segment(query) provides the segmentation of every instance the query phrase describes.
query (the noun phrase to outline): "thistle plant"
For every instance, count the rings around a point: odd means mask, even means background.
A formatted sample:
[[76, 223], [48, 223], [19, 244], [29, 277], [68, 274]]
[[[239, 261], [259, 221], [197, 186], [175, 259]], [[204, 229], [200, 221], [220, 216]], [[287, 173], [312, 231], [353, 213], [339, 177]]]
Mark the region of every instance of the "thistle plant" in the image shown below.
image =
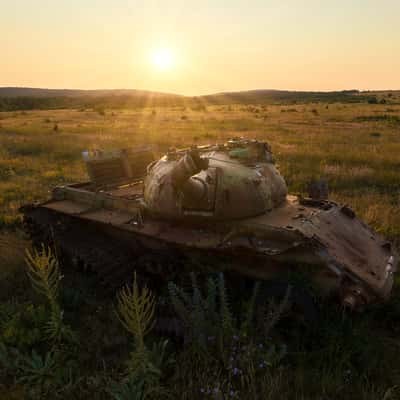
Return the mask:
[[47, 299], [50, 310], [50, 317], [45, 327], [45, 332], [48, 339], [55, 343], [59, 343], [64, 339], [73, 339], [73, 334], [69, 327], [63, 323], [63, 312], [60, 307], [58, 299], [59, 291], [59, 283], [62, 278], [59, 267], [59, 263], [57, 258], [50, 247], [46, 247], [42, 244], [41, 250], [33, 249], [33, 251], [26, 249], [26, 255], [25, 260], [28, 267], [27, 273], [34, 289], [36, 291]]
[[135, 273], [132, 287], [126, 286], [117, 294], [117, 300], [118, 318], [127, 331], [133, 335], [136, 349], [139, 352], [143, 352], [145, 348], [144, 339], [145, 335], [153, 329], [155, 322], [154, 318], [155, 308], [155, 297], [147, 287], [145, 287], [140, 290], [137, 283], [136, 272]]
[[[160, 397], [164, 397], [168, 394], [160, 383], [167, 340], [150, 350], [146, 347], [145, 340], [146, 335], [153, 329], [155, 322], [155, 317], [154, 319], [156, 299], [150, 290], [146, 287], [139, 289], [137, 282], [137, 277], [135, 272], [132, 287], [124, 286], [117, 295], [117, 316], [121, 323], [129, 333], [133, 336], [134, 342], [134, 349], [128, 362], [127, 381], [121, 385], [117, 386], [125, 390], [131, 386], [135, 388], [141, 388], [142, 394], [139, 399]], [[117, 393], [114, 390], [113, 395]]]

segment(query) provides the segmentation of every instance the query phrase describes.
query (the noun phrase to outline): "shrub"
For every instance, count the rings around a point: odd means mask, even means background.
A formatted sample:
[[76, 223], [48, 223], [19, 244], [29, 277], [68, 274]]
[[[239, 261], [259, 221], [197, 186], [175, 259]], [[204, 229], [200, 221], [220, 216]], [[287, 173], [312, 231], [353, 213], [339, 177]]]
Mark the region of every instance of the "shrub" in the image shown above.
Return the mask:
[[215, 139], [218, 137], [214, 134], [210, 133], [204, 133], [202, 136], [203, 138], [208, 139]]
[[207, 112], [207, 107], [205, 105], [201, 104], [191, 107], [192, 111], [203, 112]]
[[400, 117], [396, 115], [384, 114], [380, 115], [364, 115], [355, 117], [354, 121], [361, 122], [379, 122], [381, 121], [386, 122], [390, 124], [394, 124], [395, 125], [400, 124]]

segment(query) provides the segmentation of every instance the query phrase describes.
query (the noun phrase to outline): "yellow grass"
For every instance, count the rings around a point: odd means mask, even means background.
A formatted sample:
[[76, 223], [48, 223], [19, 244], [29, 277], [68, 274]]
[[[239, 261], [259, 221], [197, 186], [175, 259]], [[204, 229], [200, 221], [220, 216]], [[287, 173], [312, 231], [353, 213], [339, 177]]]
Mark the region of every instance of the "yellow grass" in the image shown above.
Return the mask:
[[399, 195], [400, 191], [400, 123], [381, 116], [389, 115], [400, 118], [400, 106], [379, 104], [297, 104], [292, 106], [274, 105], [255, 105], [207, 106], [205, 110], [195, 110], [183, 107], [151, 108], [132, 110], [106, 110], [105, 116], [93, 110], [54, 110], [0, 113], [0, 225], [12, 225], [19, 221], [18, 207], [23, 203], [45, 199], [54, 185], [87, 179], [81, 157], [82, 150], [93, 148], [109, 148], [147, 143], [157, 144], [161, 152], [171, 146], [211, 143], [224, 140], [233, 136], [243, 136], [267, 140], [271, 144], [281, 171], [285, 175], [291, 191], [304, 193], [308, 179], [312, 177], [324, 176], [328, 179], [334, 198], [355, 207], [359, 214], [375, 227], [396, 240], [400, 237]]

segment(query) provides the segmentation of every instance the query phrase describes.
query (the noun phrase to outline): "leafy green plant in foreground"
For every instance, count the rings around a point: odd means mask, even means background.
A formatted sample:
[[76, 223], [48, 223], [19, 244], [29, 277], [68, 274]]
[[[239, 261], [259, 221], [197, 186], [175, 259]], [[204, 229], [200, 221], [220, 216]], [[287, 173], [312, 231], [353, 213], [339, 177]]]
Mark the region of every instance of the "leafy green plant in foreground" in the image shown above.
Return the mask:
[[[278, 308], [264, 307], [261, 317], [265, 329], [256, 329], [256, 297], [260, 287], [260, 283], [255, 283], [252, 295], [248, 302], [244, 305], [242, 312], [233, 314], [223, 273], [216, 277], [208, 277], [201, 292], [196, 275], [192, 273], [191, 278], [192, 284], [190, 291], [170, 282], [168, 286], [171, 302], [177, 314], [183, 322], [185, 329], [185, 349], [179, 356], [176, 375], [178, 385], [187, 388], [187, 394], [181, 398], [211, 398], [215, 399], [234, 398], [241, 398], [244, 393], [250, 394], [254, 397], [259, 389], [259, 381], [261, 377], [271, 373], [271, 369], [275, 368], [285, 354], [285, 345], [276, 345], [266, 336], [279, 319], [284, 310], [287, 300], [287, 295]], [[244, 318], [234, 318], [239, 314]]]
[[111, 387], [109, 392], [111, 396], [114, 400], [141, 400], [145, 397], [145, 393], [144, 382], [142, 381], [129, 380], [126, 382], [118, 383], [114, 383]]
[[44, 398], [52, 393], [54, 398], [57, 392], [61, 392], [74, 386], [78, 381], [78, 370], [76, 362], [70, 359], [63, 353], [57, 350], [47, 351], [42, 355], [34, 349], [28, 354], [22, 353], [19, 349], [5, 345], [0, 342], [0, 376], [11, 378], [12, 383], [23, 385], [27, 394], [32, 398]]
[[20, 369], [22, 373], [19, 381], [26, 383], [32, 386], [38, 386], [42, 389], [47, 389], [54, 385], [56, 380], [57, 360], [55, 352], [47, 352], [43, 357], [33, 350], [30, 356], [20, 357], [19, 369]]
[[206, 282], [206, 295], [204, 296], [198, 284], [196, 275], [192, 272], [190, 275], [192, 284], [191, 293], [172, 282], [168, 283], [169, 298], [176, 313], [184, 325], [185, 333], [185, 342], [190, 343], [194, 343], [205, 349], [210, 338], [222, 340], [233, 335], [233, 317], [231, 312], [223, 274], [219, 274], [217, 280], [210, 276]]
[[[23, 350], [28, 350], [35, 346], [40, 345], [43, 341], [43, 327], [46, 323], [47, 319], [47, 313], [45, 307], [41, 305], [35, 307], [32, 303], [22, 304], [13, 304], [9, 302], [0, 305], [0, 341], [7, 345]], [[8, 313], [12, 310], [12, 314]]]
[[207, 278], [202, 291], [197, 281], [196, 274], [191, 273], [191, 286], [190, 290], [185, 289], [172, 282], [168, 284], [169, 295], [170, 301], [176, 313], [183, 323], [185, 330], [185, 342], [195, 343], [204, 349], [208, 346], [211, 338], [219, 343], [230, 343], [235, 336], [247, 337], [254, 339], [258, 336], [267, 337], [270, 331], [277, 323], [286, 310], [289, 302], [290, 288], [280, 303], [274, 307], [272, 303], [259, 305], [256, 301], [260, 288], [260, 282], [255, 282], [250, 299], [243, 304], [237, 305], [239, 309], [233, 314], [223, 272], [216, 276], [211, 276]]

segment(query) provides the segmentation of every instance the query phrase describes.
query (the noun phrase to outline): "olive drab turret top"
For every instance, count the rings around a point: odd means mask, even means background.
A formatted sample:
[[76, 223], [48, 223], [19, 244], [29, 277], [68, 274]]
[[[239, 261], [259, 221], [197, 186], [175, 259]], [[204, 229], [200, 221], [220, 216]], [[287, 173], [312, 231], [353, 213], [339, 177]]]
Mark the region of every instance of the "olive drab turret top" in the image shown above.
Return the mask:
[[242, 140], [236, 140], [217, 147], [193, 148], [185, 152], [172, 151], [148, 167], [147, 174], [144, 184], [144, 203], [149, 212], [153, 213], [166, 218], [186, 218], [193, 217], [220, 220], [234, 219], [257, 216], [278, 206], [286, 200], [287, 188], [284, 180], [274, 165], [269, 147], [265, 142]]

